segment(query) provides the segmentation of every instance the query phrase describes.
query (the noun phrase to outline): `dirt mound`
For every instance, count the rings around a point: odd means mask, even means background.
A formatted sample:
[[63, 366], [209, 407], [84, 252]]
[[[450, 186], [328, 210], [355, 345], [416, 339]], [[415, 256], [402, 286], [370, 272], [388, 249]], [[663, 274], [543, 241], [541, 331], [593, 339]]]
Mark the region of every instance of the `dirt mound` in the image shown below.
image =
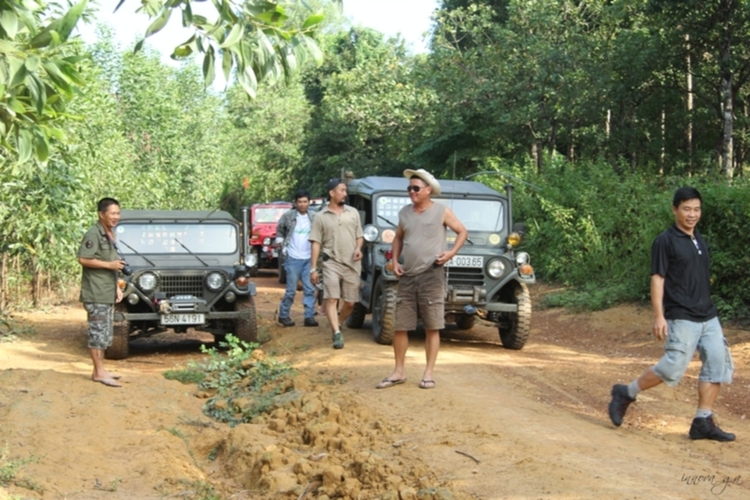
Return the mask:
[[321, 499], [402, 499], [439, 500], [468, 498], [450, 490], [449, 484], [438, 479], [420, 459], [410, 455], [408, 449], [395, 439], [392, 426], [375, 417], [360, 400], [332, 391], [330, 386], [309, 383], [305, 376], [294, 378], [292, 389], [278, 398], [277, 408], [253, 419], [253, 423], [239, 424], [232, 428], [211, 425], [190, 438], [192, 449], [200, 456], [211, 457], [216, 470], [222, 471], [225, 481], [238, 484], [229, 488], [235, 492], [239, 489], [248, 493], [248, 498], [299, 499], [307, 497]]

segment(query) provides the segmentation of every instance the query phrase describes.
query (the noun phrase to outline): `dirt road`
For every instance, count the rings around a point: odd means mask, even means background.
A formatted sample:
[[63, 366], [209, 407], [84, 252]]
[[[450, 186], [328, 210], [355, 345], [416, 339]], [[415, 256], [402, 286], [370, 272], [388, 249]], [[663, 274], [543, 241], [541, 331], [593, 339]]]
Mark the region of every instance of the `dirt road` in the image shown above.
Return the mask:
[[[258, 278], [261, 331], [272, 338], [262, 348], [297, 367], [307, 392], [305, 411], [276, 413], [260, 423], [229, 429], [201, 415], [202, 400], [194, 396], [195, 387], [164, 379], [161, 373], [200, 358], [199, 345], [211, 336], [171, 336], [139, 343], [129, 359], [107, 365], [123, 375], [124, 388], [114, 389], [89, 381], [90, 366], [85, 345], [85, 315], [76, 304], [26, 316], [38, 333], [17, 343], [0, 344], [0, 452], [5, 459], [29, 460], [20, 468], [14, 485], [0, 489], [0, 498], [90, 499], [219, 498], [369, 498], [367, 485], [377, 481], [380, 498], [575, 499], [702, 499], [706, 498], [743, 499], [750, 497], [750, 424], [746, 418], [750, 399], [750, 332], [726, 329], [736, 367], [734, 384], [723, 388], [716, 408], [722, 427], [738, 435], [736, 443], [694, 442], [686, 436], [695, 407], [698, 360], [677, 388], [661, 387], [640, 395], [620, 429], [613, 428], [605, 412], [612, 383], [629, 381], [659, 357], [662, 348], [651, 339], [649, 310], [628, 305], [600, 313], [573, 315], [556, 310], [535, 310], [530, 341], [521, 352], [502, 349], [495, 329], [479, 324], [469, 333], [452, 330], [444, 336], [435, 377], [437, 388], [425, 391], [417, 387], [424, 364], [423, 338], [413, 337], [407, 359], [408, 383], [381, 391], [373, 387], [392, 370], [392, 349], [373, 343], [367, 324], [363, 330], [345, 330], [346, 348], [333, 351], [325, 318], [319, 328], [280, 328], [272, 322], [282, 291], [274, 274]], [[310, 408], [318, 405], [328, 421], [315, 429], [336, 428], [338, 438], [311, 438]], [[291, 315], [301, 325], [302, 311], [299, 297]], [[325, 484], [332, 476], [343, 482], [341, 487]], [[323, 486], [305, 478], [319, 473]]]

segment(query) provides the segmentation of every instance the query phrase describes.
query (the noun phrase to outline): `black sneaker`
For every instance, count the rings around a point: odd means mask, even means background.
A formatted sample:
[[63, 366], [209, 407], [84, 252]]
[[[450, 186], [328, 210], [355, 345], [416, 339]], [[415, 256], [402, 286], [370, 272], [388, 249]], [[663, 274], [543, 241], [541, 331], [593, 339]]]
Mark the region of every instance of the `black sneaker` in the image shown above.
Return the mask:
[[291, 327], [295, 325], [295, 322], [288, 317], [284, 318], [278, 318], [278, 323], [286, 327]]
[[344, 346], [344, 341], [342, 333], [338, 331], [333, 334], [332, 340], [333, 342], [333, 348], [336, 349], [342, 349]]
[[319, 324], [315, 319], [311, 317], [312, 318], [305, 318], [304, 321], [304, 326], [307, 327], [315, 327], [319, 326]]
[[723, 442], [734, 441], [736, 437], [735, 434], [722, 431], [714, 421], [712, 414], [704, 418], [694, 418], [689, 433], [690, 439], [708, 439]]
[[612, 399], [608, 407], [610, 419], [614, 425], [618, 427], [622, 425], [623, 418], [629, 405], [636, 400], [635, 398], [631, 398], [628, 393], [628, 386], [621, 384], [617, 384], [612, 387], [611, 395], [612, 393]]

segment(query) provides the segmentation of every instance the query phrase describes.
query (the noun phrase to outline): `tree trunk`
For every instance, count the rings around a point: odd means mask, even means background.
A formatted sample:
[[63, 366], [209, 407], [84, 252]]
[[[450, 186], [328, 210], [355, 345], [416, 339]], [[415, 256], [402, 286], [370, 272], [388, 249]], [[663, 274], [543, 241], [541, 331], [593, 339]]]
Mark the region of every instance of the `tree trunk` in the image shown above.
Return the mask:
[[731, 76], [722, 78], [723, 90], [723, 117], [724, 121], [723, 128], [722, 153], [722, 173], [728, 179], [732, 179], [734, 174], [733, 155], [733, 112], [732, 93]]
[[41, 292], [41, 273], [37, 265], [36, 258], [32, 258], [32, 302], [34, 308], [38, 308], [41, 302], [40, 300]]
[[8, 254], [4, 252], [2, 254], [2, 258], [0, 262], [0, 311], [4, 311], [6, 307], [7, 289], [7, 274]]
[[693, 174], [693, 70], [690, 58], [690, 35], [685, 35], [685, 41], [687, 44], [687, 77], [686, 81], [687, 91], [687, 102], [688, 118], [687, 129], [685, 132], [687, 145], [688, 159], [688, 174]]

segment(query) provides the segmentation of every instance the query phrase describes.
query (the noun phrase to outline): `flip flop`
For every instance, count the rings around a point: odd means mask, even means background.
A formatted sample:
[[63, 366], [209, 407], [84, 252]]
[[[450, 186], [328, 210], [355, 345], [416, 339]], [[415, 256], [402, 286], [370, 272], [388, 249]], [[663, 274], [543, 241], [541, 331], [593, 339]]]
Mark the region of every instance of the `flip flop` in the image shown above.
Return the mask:
[[109, 387], [113, 387], [118, 388], [122, 387], [121, 385], [114, 380], [110, 378], [104, 378], [106, 379], [102, 379], [98, 380], [92, 379], [94, 381], [102, 384]]
[[393, 380], [388, 378], [384, 378], [376, 387], [376, 389], [383, 389], [391, 387], [397, 385], [405, 383], [407, 379], [405, 378], [397, 380]]
[[419, 388], [424, 389], [434, 389], [436, 384], [433, 380], [426, 380], [422, 379], [419, 384]]

